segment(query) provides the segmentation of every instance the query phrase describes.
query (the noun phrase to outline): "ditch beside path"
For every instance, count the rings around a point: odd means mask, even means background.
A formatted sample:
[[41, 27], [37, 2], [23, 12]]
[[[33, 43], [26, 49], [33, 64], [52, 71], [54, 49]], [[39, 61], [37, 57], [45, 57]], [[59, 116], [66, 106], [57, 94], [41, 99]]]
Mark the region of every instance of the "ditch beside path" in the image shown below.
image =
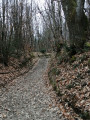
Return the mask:
[[63, 119], [62, 114], [57, 106], [55, 105], [53, 96], [51, 96], [49, 92], [49, 88], [47, 87], [45, 82], [44, 75], [47, 69], [48, 65], [49, 58], [42, 57], [44, 58], [40, 58], [40, 59], [33, 69], [29, 71], [26, 75], [19, 77], [16, 79], [14, 81], [11, 86], [9, 86], [7, 91], [3, 94], [0, 97], [0, 120], [64, 120], [64, 117]]

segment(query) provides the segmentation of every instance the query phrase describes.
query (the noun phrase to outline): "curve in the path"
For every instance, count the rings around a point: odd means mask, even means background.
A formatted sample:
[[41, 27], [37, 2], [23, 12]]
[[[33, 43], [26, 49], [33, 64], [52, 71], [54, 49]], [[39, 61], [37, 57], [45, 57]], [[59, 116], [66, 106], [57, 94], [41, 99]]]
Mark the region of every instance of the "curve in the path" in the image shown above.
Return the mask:
[[[51, 103], [52, 105], [52, 99], [48, 93], [48, 89], [46, 88], [45, 83], [43, 77], [44, 74], [47, 68], [48, 64], [48, 59], [44, 58], [41, 58], [38, 63], [28, 74], [23, 77], [20, 77], [16, 79], [16, 81], [15, 85], [11, 86], [7, 92], [1, 96], [0, 97], [0, 120], [60, 120], [60, 117], [61, 115], [58, 108], [53, 105], [50, 106]], [[59, 112], [59, 116], [58, 114]], [[61, 120], [63, 120], [62, 118]]]

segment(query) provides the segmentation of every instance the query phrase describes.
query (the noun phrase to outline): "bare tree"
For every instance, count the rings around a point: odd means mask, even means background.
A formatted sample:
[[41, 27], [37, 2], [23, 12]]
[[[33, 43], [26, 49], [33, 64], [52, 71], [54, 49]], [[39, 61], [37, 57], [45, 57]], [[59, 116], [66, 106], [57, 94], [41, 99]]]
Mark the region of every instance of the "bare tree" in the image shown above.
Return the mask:
[[34, 33], [33, 32], [32, 11], [33, 13], [32, 8], [33, 10], [32, 6], [32, 2], [31, 0], [31, 4], [27, 5], [27, 1], [23, 0], [12, 0], [14, 1], [8, 0], [4, 0], [4, 1], [2, 0], [2, 7], [0, 13], [0, 29], [1, 27], [0, 32], [0, 52], [2, 60], [5, 65], [8, 65], [9, 56], [12, 54], [22, 54], [24, 50], [24, 46], [26, 43], [33, 47], [33, 38], [34, 40], [33, 35]]

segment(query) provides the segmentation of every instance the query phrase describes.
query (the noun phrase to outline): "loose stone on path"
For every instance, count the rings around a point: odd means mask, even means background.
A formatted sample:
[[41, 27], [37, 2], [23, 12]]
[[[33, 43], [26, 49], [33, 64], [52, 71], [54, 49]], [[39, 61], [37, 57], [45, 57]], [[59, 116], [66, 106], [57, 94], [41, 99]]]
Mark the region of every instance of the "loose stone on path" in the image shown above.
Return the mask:
[[[38, 63], [32, 70], [33, 71], [29, 71], [29, 73], [24, 76], [20, 77], [15, 80], [15, 85], [8, 87], [8, 91], [7, 91], [3, 94], [0, 97], [0, 104], [2, 107], [0, 106], [0, 120], [64, 120], [64, 119], [58, 107], [55, 106], [52, 101], [53, 101], [48, 92], [49, 91], [45, 84], [45, 82], [43, 76], [47, 68], [48, 64], [48, 58], [41, 58]], [[51, 106], [49, 105], [52, 104]]]

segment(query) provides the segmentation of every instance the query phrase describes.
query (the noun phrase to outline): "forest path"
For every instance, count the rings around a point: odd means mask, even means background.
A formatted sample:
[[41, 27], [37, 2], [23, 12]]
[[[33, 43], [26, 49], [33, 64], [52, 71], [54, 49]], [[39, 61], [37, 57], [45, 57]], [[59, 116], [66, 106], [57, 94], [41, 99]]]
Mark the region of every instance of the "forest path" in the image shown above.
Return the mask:
[[59, 107], [56, 107], [53, 101], [53, 95], [51, 98], [51, 95], [49, 93], [49, 89], [47, 86], [46, 88], [44, 76], [45, 72], [47, 69], [49, 58], [42, 57], [44, 58], [40, 58], [40, 59], [35, 67], [25, 75], [20, 77], [15, 80], [15, 83], [10, 86], [9, 85], [8, 91], [1, 95], [0, 98], [0, 120], [61, 120], [59, 119], [63, 120], [62, 116], [58, 108]]

